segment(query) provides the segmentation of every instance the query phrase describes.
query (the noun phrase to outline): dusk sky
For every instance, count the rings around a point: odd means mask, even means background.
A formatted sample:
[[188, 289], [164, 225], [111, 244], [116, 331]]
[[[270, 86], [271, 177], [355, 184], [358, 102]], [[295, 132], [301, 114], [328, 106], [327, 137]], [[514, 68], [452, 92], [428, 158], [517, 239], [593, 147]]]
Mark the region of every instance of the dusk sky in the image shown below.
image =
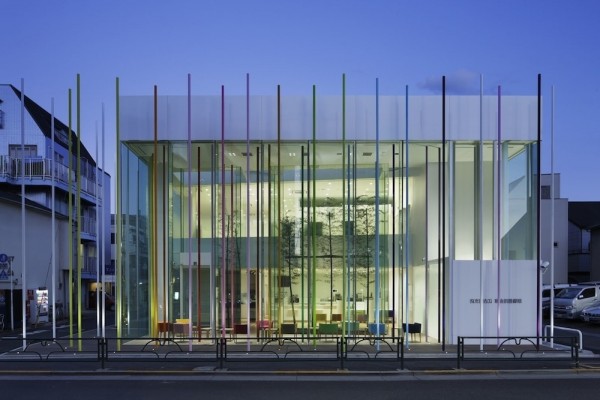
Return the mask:
[[48, 110], [54, 97], [56, 117], [67, 122], [67, 89], [75, 89], [77, 73], [81, 74], [83, 143], [95, 155], [95, 126], [100, 127], [102, 103], [106, 109], [107, 171], [114, 176], [115, 118], [115, 76], [120, 78], [122, 95], [151, 94], [155, 84], [160, 94], [187, 94], [187, 74], [191, 73], [193, 94], [218, 94], [223, 84], [227, 94], [245, 94], [245, 74], [249, 72], [253, 94], [274, 94], [279, 83], [283, 94], [310, 94], [314, 83], [319, 94], [341, 94], [341, 75], [346, 72], [347, 94], [374, 94], [375, 78], [379, 79], [380, 93], [402, 95], [407, 84], [411, 94], [439, 94], [442, 75], [446, 75], [450, 94], [479, 94], [480, 74], [484, 82], [484, 94], [495, 94], [500, 84], [503, 94], [537, 95], [537, 73], [542, 73], [544, 105], [543, 136], [543, 172], [550, 173], [551, 91], [555, 92], [555, 172], [561, 174], [561, 196], [577, 201], [600, 201], [599, 167], [600, 133], [600, 1], [518, 0], [391, 1], [363, 0], [250, 0], [91, 1], [73, 0], [0, 0], [2, 50], [0, 54], [0, 82], [20, 86], [23, 77], [26, 94]]

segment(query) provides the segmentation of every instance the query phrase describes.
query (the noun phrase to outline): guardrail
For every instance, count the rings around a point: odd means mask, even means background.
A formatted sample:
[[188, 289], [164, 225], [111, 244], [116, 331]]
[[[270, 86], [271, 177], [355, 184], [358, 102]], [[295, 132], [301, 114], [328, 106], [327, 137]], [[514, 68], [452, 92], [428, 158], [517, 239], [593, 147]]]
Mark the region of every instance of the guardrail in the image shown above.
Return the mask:
[[548, 361], [563, 360], [567, 354], [577, 367], [579, 366], [579, 345], [575, 337], [546, 337], [546, 340], [551, 339], [566, 339], [569, 343], [567, 350], [561, 349], [555, 349], [544, 345], [540, 345], [540, 338], [536, 337], [517, 337], [513, 336], [497, 337], [459, 336], [457, 346], [457, 368], [461, 369], [461, 363], [467, 359], [472, 360], [529, 360], [534, 356], [540, 357]]
[[[399, 364], [400, 369], [404, 369], [404, 343], [401, 337], [361, 337], [329, 336], [325, 342], [322, 337], [305, 336], [301, 338], [293, 337], [265, 338], [253, 344], [251, 350], [236, 342], [237, 338], [209, 337], [193, 337], [87, 338], [35, 339], [1, 338], [0, 342], [4, 348], [8, 347], [12, 349], [0, 354], [0, 362], [15, 361], [36, 361], [40, 362], [53, 361], [98, 361], [103, 369], [108, 362], [148, 362], [152, 361], [171, 362], [196, 362], [200, 360], [215, 364], [222, 370], [226, 362], [246, 362], [269, 361], [280, 362], [323, 361], [339, 363], [339, 368], [344, 369], [349, 361], [384, 360]], [[313, 345], [318, 339], [319, 345]]]
[[[559, 330], [567, 332], [574, 332], [578, 334], [579, 339], [578, 344], [579, 342], [579, 351], [583, 350], [583, 335], [581, 330], [570, 328], [557, 326], [553, 326], [554, 330]], [[549, 325], [545, 325], [544, 328], [544, 337], [547, 338], [551, 338], [550, 334], [549, 333], [551, 326]], [[548, 340], [546, 341], [550, 341], [552, 340]]]
[[[259, 338], [232, 335], [225, 337], [186, 337], [90, 338], [62, 338], [58, 339], [40, 338], [0, 338], [0, 362], [45, 362], [76, 361], [98, 362], [104, 369], [107, 363], [126, 362], [201, 362], [223, 369], [226, 363], [253, 362], [329, 362], [344, 369], [354, 362], [375, 362], [386, 361], [394, 368], [405, 369], [405, 344], [402, 338], [378, 336], [341, 336], [315, 337], [308, 335]], [[552, 339], [565, 339], [570, 345], [557, 350], [540, 343], [538, 337], [473, 337], [459, 336], [456, 348], [456, 366], [459, 370], [467, 361], [509, 361], [513, 360], [572, 361], [579, 367], [579, 344], [576, 337], [556, 337]], [[421, 354], [411, 351], [410, 357], [412, 361], [432, 360], [431, 353]], [[440, 363], [444, 359], [452, 365], [453, 358], [440, 355]]]

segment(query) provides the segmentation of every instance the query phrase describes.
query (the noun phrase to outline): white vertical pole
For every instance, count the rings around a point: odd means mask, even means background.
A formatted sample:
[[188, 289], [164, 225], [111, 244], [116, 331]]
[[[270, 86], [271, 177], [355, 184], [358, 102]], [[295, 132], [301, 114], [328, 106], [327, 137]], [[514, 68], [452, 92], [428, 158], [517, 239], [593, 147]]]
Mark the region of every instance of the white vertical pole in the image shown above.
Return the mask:
[[21, 82], [21, 242], [22, 278], [22, 326], [23, 348], [24, 350], [26, 346], [26, 329], [27, 325], [26, 314], [27, 297], [26, 264], [26, 238], [25, 223], [26, 219], [25, 198], [25, 127], [25, 118], [24, 111], [25, 107], [24, 80], [22, 77]]
[[554, 237], [555, 229], [555, 193], [554, 189], [555, 187], [554, 164], [554, 103], [555, 99], [554, 94], [554, 86], [552, 86], [551, 91], [551, 230], [550, 228], [551, 234], [550, 247], [551, 251], [550, 258], [550, 274], [551, 272], [550, 281], [551, 285], [550, 296], [550, 326], [551, 348], [554, 344], [554, 295], [555, 273], [554, 245], [555, 235]]
[[[480, 131], [478, 155], [479, 160], [478, 167], [479, 171], [478, 178], [479, 187], [478, 212], [478, 247], [477, 251], [479, 260], [480, 280], [480, 337], [484, 337], [484, 310], [483, 305], [484, 301], [483, 284], [484, 280], [483, 267], [483, 196], [484, 193], [483, 188], [483, 75], [480, 75], [480, 113], [479, 117], [480, 121]], [[483, 351], [483, 338], [480, 341], [480, 350]]]
[[404, 335], [406, 347], [408, 348], [410, 344], [409, 328], [408, 328], [410, 311], [409, 294], [409, 252], [410, 248], [409, 235], [410, 226], [409, 224], [411, 211], [409, 207], [409, 185], [408, 181], [409, 175], [409, 139], [408, 135], [409, 119], [409, 111], [408, 84], [405, 87], [405, 147], [404, 145], [405, 152], [404, 156], [405, 162], [403, 185], [405, 186], [404, 195], [405, 213], [404, 217], [405, 221], [405, 234], [403, 247], [404, 259], [404, 301], [406, 313], [404, 324]]
[[105, 311], [100, 309], [100, 296], [104, 297], [104, 288], [100, 286], [100, 260], [99, 256], [101, 245], [100, 228], [99, 230], [100, 215], [99, 211], [100, 205], [100, 195], [99, 178], [100, 174], [98, 162], [98, 127], [96, 121], [95, 130], [95, 136], [96, 152], [95, 156], [96, 166], [96, 180], [95, 184], [96, 194], [96, 205], [95, 209], [96, 213], [96, 224], [95, 228], [96, 238], [96, 308], [97, 336], [100, 337], [101, 333], [101, 324], [100, 315]]
[[51, 253], [52, 267], [52, 283], [51, 287], [52, 293], [52, 306], [53, 310], [52, 329], [52, 338], [56, 340], [56, 317], [57, 313], [56, 304], [56, 242], [55, 209], [55, 161], [55, 141], [54, 98], [52, 98], [51, 101], [51, 176], [52, 183], [51, 188], [51, 244], [52, 248]]

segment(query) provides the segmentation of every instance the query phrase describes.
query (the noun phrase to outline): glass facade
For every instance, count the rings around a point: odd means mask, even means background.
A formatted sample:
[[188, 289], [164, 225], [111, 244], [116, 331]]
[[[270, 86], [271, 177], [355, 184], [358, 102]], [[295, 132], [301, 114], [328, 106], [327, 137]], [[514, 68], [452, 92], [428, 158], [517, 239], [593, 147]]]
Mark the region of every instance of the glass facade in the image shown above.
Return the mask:
[[[535, 265], [537, 254], [537, 140], [530, 130], [532, 115], [481, 113], [478, 96], [448, 97], [448, 117], [442, 117], [440, 97], [388, 97], [380, 102], [378, 97], [334, 97], [318, 104], [314, 98], [231, 97], [125, 97], [121, 107], [119, 193], [121, 245], [120, 266], [120, 334], [125, 337], [158, 336], [160, 323], [182, 321], [218, 336], [238, 325], [250, 326], [249, 338], [259, 337], [264, 328], [284, 335], [291, 326], [298, 338], [317, 334], [321, 325], [335, 324], [339, 335], [354, 335], [369, 329], [369, 324], [380, 324], [386, 336], [399, 336], [403, 324], [419, 322], [426, 341], [452, 340], [452, 303], [458, 301], [451, 271], [466, 262], [528, 260]], [[493, 122], [484, 134], [471, 126], [484, 115], [492, 120], [509, 119], [501, 140]], [[533, 97], [507, 101], [516, 108], [536, 102]], [[491, 111], [496, 107], [497, 98], [485, 99]], [[442, 124], [448, 125], [448, 138], [441, 139]]]

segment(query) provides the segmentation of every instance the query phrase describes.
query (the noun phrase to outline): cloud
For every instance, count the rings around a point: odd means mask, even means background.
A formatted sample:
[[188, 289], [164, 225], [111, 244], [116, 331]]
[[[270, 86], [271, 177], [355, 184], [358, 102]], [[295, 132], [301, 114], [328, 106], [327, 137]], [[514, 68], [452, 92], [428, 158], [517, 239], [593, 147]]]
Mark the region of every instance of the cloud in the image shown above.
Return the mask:
[[[461, 95], [466, 94], [478, 94], [480, 89], [479, 88], [480, 74], [464, 69], [461, 69], [446, 75], [446, 94], [457, 94]], [[435, 77], [428, 77], [422, 82], [418, 83], [419, 88], [438, 94], [442, 92], [442, 76], [437, 76]]]

